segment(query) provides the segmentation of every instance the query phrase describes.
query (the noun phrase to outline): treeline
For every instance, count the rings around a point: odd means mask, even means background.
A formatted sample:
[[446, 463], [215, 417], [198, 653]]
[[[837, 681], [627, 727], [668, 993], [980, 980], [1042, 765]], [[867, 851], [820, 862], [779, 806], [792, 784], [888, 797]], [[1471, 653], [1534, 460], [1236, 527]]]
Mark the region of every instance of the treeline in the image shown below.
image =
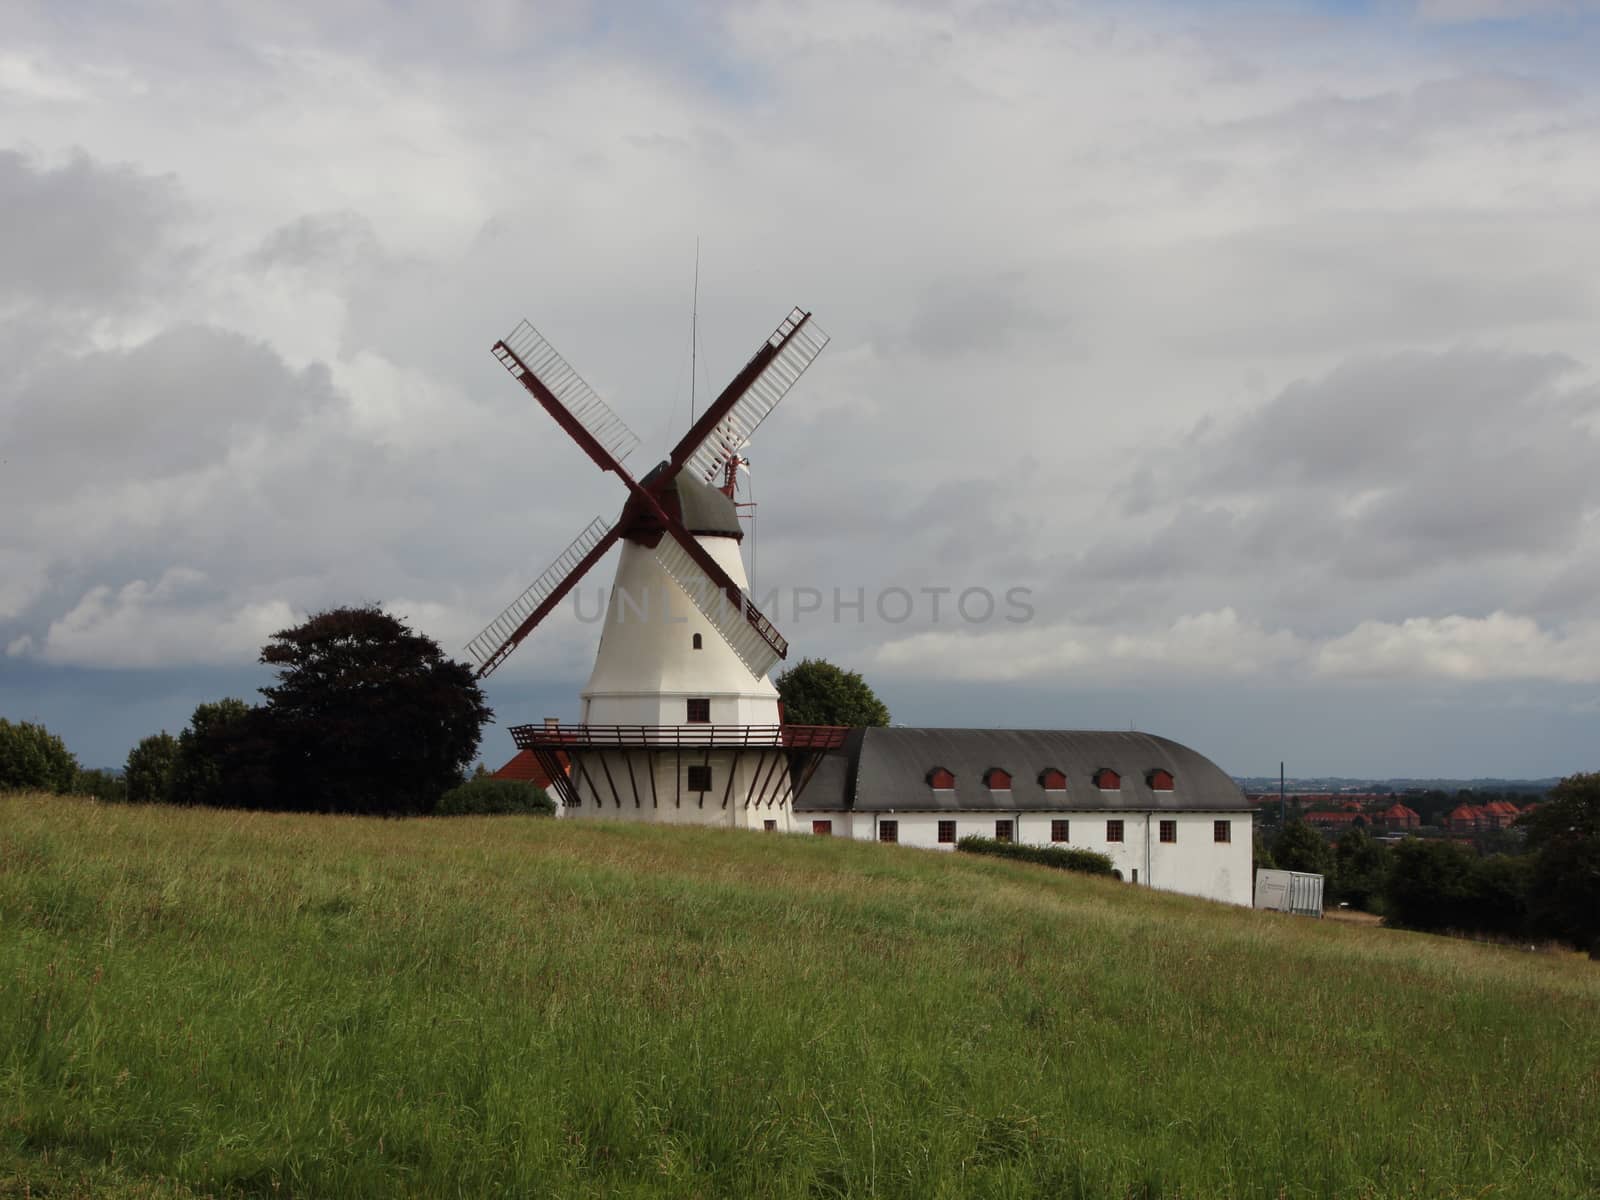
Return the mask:
[[1564, 941], [1600, 960], [1600, 773], [1574, 775], [1561, 781], [1544, 803], [1516, 823], [1525, 852], [1481, 855], [1470, 846], [1453, 840], [1408, 838], [1392, 846], [1375, 841], [1361, 829], [1346, 830], [1331, 846], [1316, 830], [1294, 820], [1256, 848], [1256, 865], [1319, 873], [1325, 877], [1325, 904], [1342, 904], [1383, 915], [1386, 924], [1416, 930], [1522, 940]]
[[478, 748], [482, 727], [493, 716], [467, 666], [444, 657], [436, 643], [375, 606], [330, 610], [272, 636], [259, 660], [277, 668], [276, 684], [262, 689], [265, 703], [254, 705], [232, 698], [199, 705], [176, 738], [165, 731], [142, 739], [129, 754], [121, 780], [108, 772], [82, 772], [60, 739], [37, 725], [0, 722], [0, 787], [86, 792], [107, 801], [379, 815], [555, 811], [549, 796], [533, 785], [464, 775]]

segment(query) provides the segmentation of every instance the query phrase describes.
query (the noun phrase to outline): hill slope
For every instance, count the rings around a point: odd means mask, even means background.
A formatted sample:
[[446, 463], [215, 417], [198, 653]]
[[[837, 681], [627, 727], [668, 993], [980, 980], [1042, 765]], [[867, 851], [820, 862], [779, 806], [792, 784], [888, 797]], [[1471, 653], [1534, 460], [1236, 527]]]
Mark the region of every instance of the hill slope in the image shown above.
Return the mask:
[[0, 1194], [395, 1196], [399, 1195], [1142, 1196], [1579, 1196], [1600, 1190], [1600, 975], [1584, 961], [1243, 911], [1013, 864], [841, 841], [501, 818], [387, 821], [126, 808], [34, 797], [0, 798]]

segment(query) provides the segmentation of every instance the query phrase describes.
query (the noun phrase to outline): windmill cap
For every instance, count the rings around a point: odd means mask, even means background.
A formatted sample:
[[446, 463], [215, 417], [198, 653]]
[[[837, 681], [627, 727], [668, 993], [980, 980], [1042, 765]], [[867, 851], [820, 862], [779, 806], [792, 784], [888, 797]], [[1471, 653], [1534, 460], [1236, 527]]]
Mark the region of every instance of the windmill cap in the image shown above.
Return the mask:
[[[718, 488], [689, 476], [688, 471], [681, 471], [659, 494], [662, 507], [677, 517], [688, 532], [697, 535], [742, 538], [743, 532], [734, 501]], [[640, 482], [648, 490], [670, 465], [664, 461], [650, 471]]]

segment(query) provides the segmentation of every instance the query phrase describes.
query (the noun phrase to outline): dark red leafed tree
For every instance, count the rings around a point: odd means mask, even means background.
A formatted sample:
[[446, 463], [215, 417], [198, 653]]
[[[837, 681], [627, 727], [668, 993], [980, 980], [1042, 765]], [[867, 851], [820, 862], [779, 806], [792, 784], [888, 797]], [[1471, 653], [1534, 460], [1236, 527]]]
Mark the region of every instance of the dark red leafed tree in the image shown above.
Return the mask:
[[263, 689], [273, 751], [274, 807], [343, 813], [406, 814], [431, 812], [476, 754], [483, 725], [493, 717], [469, 667], [444, 657], [436, 643], [374, 605], [339, 608], [314, 615], [300, 625], [277, 632], [262, 650], [260, 661], [278, 669], [277, 684]]

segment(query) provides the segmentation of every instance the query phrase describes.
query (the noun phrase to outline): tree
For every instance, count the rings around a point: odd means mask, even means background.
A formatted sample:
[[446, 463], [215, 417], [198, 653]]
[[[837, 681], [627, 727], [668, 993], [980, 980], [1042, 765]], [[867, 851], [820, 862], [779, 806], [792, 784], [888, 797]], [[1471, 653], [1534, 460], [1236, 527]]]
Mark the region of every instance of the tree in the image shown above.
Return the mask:
[[49, 732], [44, 726], [26, 721], [15, 723], [0, 717], [0, 789], [35, 789], [64, 794], [71, 790], [78, 771], [77, 761], [59, 737]]
[[71, 791], [76, 795], [90, 796], [103, 802], [121, 803], [126, 801], [127, 792], [124, 778], [113, 771], [95, 768], [77, 770]]
[[164, 731], [143, 739], [130, 750], [123, 770], [128, 802], [142, 804], [166, 802], [169, 798], [173, 768], [178, 752], [178, 740]]
[[883, 727], [889, 724], [890, 712], [858, 672], [844, 670], [825, 660], [807, 658], [780, 674], [776, 685], [784, 711], [784, 720], [790, 724], [862, 727]]
[[261, 661], [278, 669], [277, 685], [261, 689], [268, 700], [261, 723], [275, 750], [273, 769], [280, 807], [356, 813], [424, 813], [433, 811], [442, 793], [458, 784], [477, 750], [482, 727], [492, 716], [468, 666], [444, 657], [436, 643], [374, 605], [336, 609], [314, 615], [302, 624], [276, 633], [261, 654]]
[[236, 804], [237, 800], [224, 785], [224, 748], [229, 742], [235, 725], [246, 719], [252, 708], [244, 701], [236, 698], [226, 698], [219, 701], [202, 703], [196, 707], [187, 726], [176, 739], [175, 752], [170, 768], [167, 798], [173, 803], [184, 805], [219, 806]]
[[1331, 875], [1334, 865], [1334, 857], [1331, 849], [1322, 835], [1300, 820], [1291, 820], [1279, 832], [1271, 845], [1271, 854], [1278, 867], [1287, 870]]
[[1363, 829], [1351, 828], [1341, 835], [1335, 846], [1334, 883], [1334, 899], [1370, 912], [1381, 898], [1387, 862], [1385, 847], [1370, 837]]
[[1528, 831], [1528, 845], [1534, 852], [1529, 889], [1530, 917], [1538, 930], [1565, 941], [1588, 953], [1591, 958], [1600, 959], [1600, 773], [1581, 773], [1565, 778], [1551, 791], [1550, 798], [1522, 820]]

